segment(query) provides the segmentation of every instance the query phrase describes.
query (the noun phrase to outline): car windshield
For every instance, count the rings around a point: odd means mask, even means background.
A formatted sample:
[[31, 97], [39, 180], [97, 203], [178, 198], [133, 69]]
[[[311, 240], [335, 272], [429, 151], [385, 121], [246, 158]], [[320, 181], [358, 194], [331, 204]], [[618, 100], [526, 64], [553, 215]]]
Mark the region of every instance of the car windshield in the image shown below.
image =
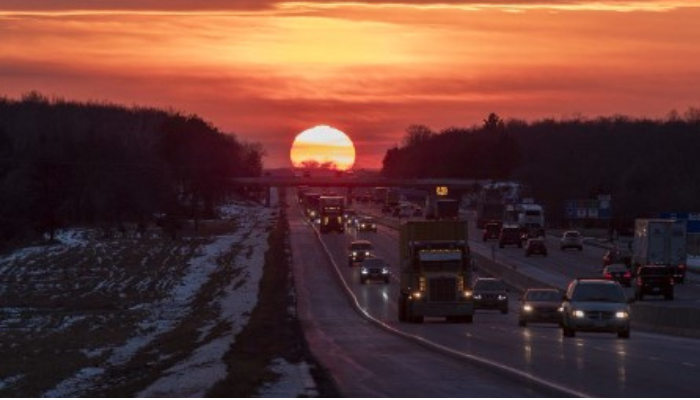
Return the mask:
[[673, 275], [674, 272], [672, 268], [662, 267], [644, 267], [639, 269], [639, 275], [644, 276], [668, 276]]
[[619, 286], [611, 284], [579, 284], [576, 288], [572, 297], [572, 301], [587, 302], [609, 302], [616, 303], [625, 302], [625, 297], [623, 292]]
[[370, 250], [374, 247], [371, 244], [367, 243], [352, 243], [350, 247], [351, 250]]
[[375, 258], [371, 258], [363, 261], [362, 265], [369, 268], [376, 268], [385, 266], [385, 263], [383, 259]]
[[474, 288], [475, 290], [484, 291], [505, 291], [505, 285], [501, 281], [493, 280], [482, 280], [480, 279], [476, 281]]
[[526, 293], [525, 298], [526, 301], [543, 302], [557, 302], [561, 300], [561, 296], [558, 291], [550, 290], [531, 290]]
[[566, 234], [565, 232], [565, 237], [568, 238], [577, 238], [581, 235], [577, 232], [567, 232]]
[[372, 223], [374, 222], [372, 218], [364, 218], [360, 221], [363, 223]]
[[614, 273], [622, 272], [626, 272], [628, 270], [626, 266], [624, 265], [612, 265], [606, 268], [607, 272]]

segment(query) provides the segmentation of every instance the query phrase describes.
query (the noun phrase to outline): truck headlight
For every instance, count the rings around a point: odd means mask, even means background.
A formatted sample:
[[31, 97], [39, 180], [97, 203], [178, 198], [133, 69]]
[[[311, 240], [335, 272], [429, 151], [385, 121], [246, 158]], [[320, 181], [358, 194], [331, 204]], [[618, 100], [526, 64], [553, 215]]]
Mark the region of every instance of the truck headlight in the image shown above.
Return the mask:
[[464, 291], [463, 294], [465, 298], [471, 298], [473, 296], [473, 292], [468, 290], [466, 291]]
[[422, 296], [421, 292], [414, 292], [412, 295], [412, 297], [416, 299], [420, 299]]
[[623, 311], [617, 311], [615, 315], [617, 319], [625, 319], [629, 316], [627, 312]]
[[505, 300], [508, 298], [504, 295], [499, 295], [498, 298], [498, 300]]
[[585, 313], [583, 311], [579, 310], [574, 310], [573, 313], [574, 317], [579, 318], [583, 318], [585, 317]]
[[531, 312], [533, 311], [533, 307], [531, 305], [527, 304], [523, 306], [523, 311], [526, 312]]
[[369, 250], [368, 252], [367, 250], [365, 253], [365, 256], [369, 256], [370, 254]]
[[474, 299], [478, 300], [482, 299], [482, 296], [478, 294], [476, 295], [474, 295]]
[[361, 273], [361, 274], [365, 275], [368, 274], [368, 270], [366, 268], [362, 268]]
[[389, 274], [389, 269], [385, 267], [382, 270], [382, 274]]
[[357, 256], [357, 252], [355, 251], [353, 251], [352, 254], [353, 257]]

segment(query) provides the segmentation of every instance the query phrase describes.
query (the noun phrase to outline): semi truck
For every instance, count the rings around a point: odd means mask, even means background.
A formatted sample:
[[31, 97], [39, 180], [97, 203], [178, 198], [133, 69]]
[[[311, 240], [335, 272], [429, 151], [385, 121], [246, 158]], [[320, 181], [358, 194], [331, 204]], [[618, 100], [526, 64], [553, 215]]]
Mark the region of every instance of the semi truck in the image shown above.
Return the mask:
[[458, 219], [459, 215], [459, 201], [456, 199], [431, 194], [426, 197], [425, 215], [426, 219], [436, 219], [440, 220], [447, 219]]
[[321, 196], [319, 199], [319, 208], [320, 232], [325, 233], [335, 231], [342, 233], [345, 231], [344, 214], [344, 198], [341, 196]]
[[503, 216], [503, 223], [510, 225], [517, 225], [521, 230], [524, 237], [532, 238], [545, 236], [545, 219], [544, 210], [542, 206], [534, 203], [530, 200], [529, 202], [509, 205], [505, 205]]
[[495, 188], [484, 188], [481, 192], [477, 200], [477, 214], [476, 221], [478, 229], [484, 229], [486, 222], [502, 222], [504, 211], [504, 206], [503, 197], [500, 191]]
[[444, 317], [450, 322], [472, 322], [474, 310], [471, 283], [472, 264], [468, 242], [468, 229], [465, 221], [409, 221], [400, 226], [399, 250], [400, 258], [400, 291], [398, 301], [398, 319], [403, 322], [422, 323], [425, 317]]
[[650, 265], [661, 265], [669, 268], [673, 271], [674, 282], [684, 283], [687, 266], [686, 245], [686, 221], [671, 219], [635, 219], [635, 233], [633, 243], [632, 265], [635, 271], [640, 267]]

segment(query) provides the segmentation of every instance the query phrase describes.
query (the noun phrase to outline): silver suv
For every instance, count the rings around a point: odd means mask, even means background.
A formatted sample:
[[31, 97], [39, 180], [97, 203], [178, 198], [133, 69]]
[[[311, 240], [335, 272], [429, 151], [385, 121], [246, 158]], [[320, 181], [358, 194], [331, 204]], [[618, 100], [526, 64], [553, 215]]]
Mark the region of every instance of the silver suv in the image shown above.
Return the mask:
[[576, 279], [570, 283], [563, 301], [562, 308], [563, 313], [562, 320], [562, 331], [564, 337], [575, 337], [576, 331], [595, 332], [608, 332], [617, 333], [619, 338], [630, 338], [630, 310], [629, 303], [621, 286], [617, 282], [600, 279]]
[[562, 251], [568, 248], [573, 248], [582, 251], [583, 245], [583, 239], [581, 235], [578, 231], [568, 231], [564, 232], [560, 240], [560, 247]]

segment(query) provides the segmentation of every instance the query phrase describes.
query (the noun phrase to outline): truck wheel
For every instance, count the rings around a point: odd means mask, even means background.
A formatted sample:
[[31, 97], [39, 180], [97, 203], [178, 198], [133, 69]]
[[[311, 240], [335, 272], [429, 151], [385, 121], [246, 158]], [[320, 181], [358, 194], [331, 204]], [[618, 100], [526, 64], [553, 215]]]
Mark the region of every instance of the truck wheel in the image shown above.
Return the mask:
[[501, 311], [502, 314], [508, 314], [509, 311], [508, 308], [502, 308]]
[[564, 337], [575, 337], [575, 330], [568, 328], [564, 326], [562, 331]]
[[627, 330], [619, 331], [617, 334], [618, 338], [629, 339], [630, 337], [630, 331], [628, 328]]
[[521, 327], [526, 327], [527, 323], [526, 322], [524, 319], [519, 319], [518, 324]]
[[400, 295], [398, 301], [399, 317], [399, 321], [404, 323], [407, 319], [407, 307], [406, 298], [404, 295]]

